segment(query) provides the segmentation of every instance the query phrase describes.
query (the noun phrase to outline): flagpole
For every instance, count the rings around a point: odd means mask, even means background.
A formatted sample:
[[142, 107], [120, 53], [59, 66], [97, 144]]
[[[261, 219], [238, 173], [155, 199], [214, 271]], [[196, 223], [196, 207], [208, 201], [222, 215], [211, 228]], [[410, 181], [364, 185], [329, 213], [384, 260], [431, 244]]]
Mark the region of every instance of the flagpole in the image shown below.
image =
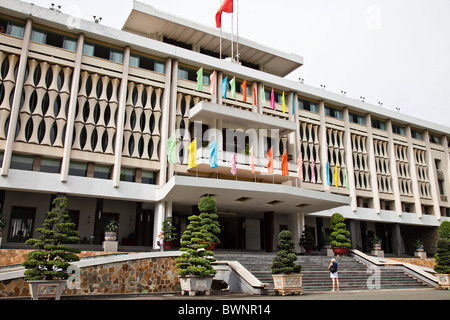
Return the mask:
[[239, 57], [240, 59], [239, 52], [239, 9], [238, 11], [239, 5], [239, 0], [235, 0], [237, 1], [236, 11], [237, 15], [237, 49], [236, 54], [237, 62], [239, 62]]
[[234, 59], [234, 36], [233, 31], [234, 13], [234, 9], [233, 9], [231, 17], [231, 60], [233, 63]]

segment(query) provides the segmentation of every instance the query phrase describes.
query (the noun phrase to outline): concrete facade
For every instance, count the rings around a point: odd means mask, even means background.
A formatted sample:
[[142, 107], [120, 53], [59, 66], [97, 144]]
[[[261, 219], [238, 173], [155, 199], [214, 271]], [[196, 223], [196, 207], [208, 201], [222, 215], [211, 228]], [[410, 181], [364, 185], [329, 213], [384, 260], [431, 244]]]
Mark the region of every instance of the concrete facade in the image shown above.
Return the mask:
[[[313, 227], [318, 247], [323, 244], [322, 236], [329, 228], [329, 219], [334, 212], [342, 213], [348, 220], [354, 247], [369, 253], [371, 239], [376, 235], [382, 238], [385, 252], [399, 255], [414, 252], [413, 243], [418, 237], [425, 243], [427, 252], [433, 252], [437, 228], [442, 221], [450, 219], [450, 185], [449, 128], [377, 107], [367, 103], [282, 78], [303, 64], [303, 58], [259, 45], [244, 39], [240, 63], [218, 58], [218, 33], [178, 17], [170, 16], [136, 1], [123, 30], [117, 30], [92, 22], [74, 19], [62, 13], [18, 1], [4, 0], [1, 5], [0, 21], [5, 32], [0, 34], [0, 152], [2, 159], [0, 182], [1, 213], [8, 222], [3, 234], [2, 247], [21, 247], [26, 238], [38, 236], [33, 229], [40, 226], [53, 198], [60, 195], [69, 197], [69, 209], [77, 224], [84, 247], [101, 246], [103, 227], [107, 218], [120, 219], [119, 248], [135, 250], [139, 247], [157, 249], [156, 238], [165, 216], [171, 216], [181, 234], [201, 195], [215, 194], [222, 228], [220, 248], [274, 251], [278, 231], [288, 228], [293, 232], [297, 245], [305, 224]], [[173, 133], [177, 138], [177, 164], [167, 163], [167, 140]], [[174, 34], [189, 30], [195, 35], [192, 39], [210, 37], [208, 42], [190, 40], [182, 36], [171, 38], [163, 23], [170, 25]], [[197, 167], [188, 167], [188, 145], [197, 137]], [[218, 147], [218, 169], [209, 167], [209, 146], [215, 139]], [[236, 80], [236, 98], [232, 97], [229, 84], [225, 99], [220, 84], [224, 78]], [[267, 149], [274, 146], [274, 174], [267, 174]], [[281, 157], [285, 150], [289, 159], [289, 175], [282, 176]], [[196, 73], [202, 67], [204, 71], [204, 88], [197, 91]], [[303, 158], [303, 180], [298, 179], [297, 159], [301, 153]], [[237, 175], [230, 174], [230, 157], [236, 152]], [[250, 146], [254, 151], [255, 173], [250, 170]], [[247, 102], [239, 86], [247, 80]], [[275, 96], [275, 109], [270, 108], [272, 88]], [[152, 21], [153, 33], [146, 32], [147, 21]], [[244, 52], [251, 49], [259, 53], [261, 58]], [[229, 35], [224, 34], [224, 44], [228, 45]], [[214, 73], [217, 77], [211, 84], [210, 75]], [[327, 184], [327, 164], [331, 182]], [[287, 113], [283, 112], [283, 94]]]

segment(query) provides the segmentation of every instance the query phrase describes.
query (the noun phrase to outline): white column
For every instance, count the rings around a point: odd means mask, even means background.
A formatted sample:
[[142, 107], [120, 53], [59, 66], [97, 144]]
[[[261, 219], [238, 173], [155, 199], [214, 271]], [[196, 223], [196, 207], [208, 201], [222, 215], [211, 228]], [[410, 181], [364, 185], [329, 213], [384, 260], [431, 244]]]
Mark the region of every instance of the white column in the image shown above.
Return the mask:
[[427, 130], [425, 131], [426, 153], [426, 158], [428, 170], [429, 181], [430, 183], [431, 195], [433, 202], [434, 214], [439, 221], [441, 218], [441, 213], [439, 203], [440, 197], [438, 189], [437, 182], [435, 163], [432, 153], [431, 148], [429, 136], [429, 131]]
[[159, 156], [160, 162], [159, 185], [163, 185], [166, 183], [167, 169], [168, 164], [167, 157], [167, 141], [172, 132], [169, 132], [170, 123], [170, 91], [171, 87], [172, 65], [172, 59], [168, 58], [166, 62], [166, 78], [165, 85], [163, 102], [162, 107], [162, 112], [160, 134], [160, 151]]
[[380, 206], [380, 202], [378, 185], [377, 176], [375, 156], [372, 131], [371, 118], [370, 114], [366, 114], [366, 123], [368, 136], [367, 137], [367, 144], [369, 168], [371, 185], [372, 194], [373, 202], [373, 206], [377, 214], [379, 214], [381, 209]]
[[[320, 160], [322, 171], [321, 169], [322, 175], [322, 184], [325, 192], [330, 192], [330, 186], [327, 182], [327, 170], [326, 165], [328, 161], [328, 155], [327, 134], [325, 118], [325, 106], [323, 100], [319, 102], [320, 125], [319, 132], [320, 154]], [[317, 163], [317, 159], [313, 160]]]
[[115, 162], [113, 170], [113, 186], [117, 188], [120, 182], [120, 174], [121, 166], [122, 150], [123, 138], [124, 124], [125, 114], [126, 100], [128, 81], [129, 64], [130, 54], [130, 48], [131, 47], [127, 46], [124, 51], [123, 68], [120, 88], [119, 95], [119, 104], [117, 112], [118, 112], [116, 132], [115, 151]]
[[33, 21], [29, 18], [26, 23], [22, 45], [21, 55], [20, 57], [16, 80], [15, 84], [14, 95], [11, 107], [9, 125], [5, 147], [3, 158], [3, 162], [1, 170], [1, 175], [6, 177], [9, 173], [13, 146], [15, 138], [16, 129], [17, 125], [17, 119], [19, 114], [20, 104], [22, 93], [26, 68], [28, 61], [28, 52], [32, 28]]
[[354, 171], [353, 160], [353, 154], [351, 138], [349, 119], [349, 115], [348, 108], [344, 108], [343, 117], [344, 115], [345, 131], [344, 136], [345, 156], [345, 160], [347, 173], [347, 177], [348, 181], [351, 200], [351, 207], [354, 212], [357, 210], [357, 202]]
[[389, 157], [390, 169], [392, 181], [391, 185], [392, 185], [394, 196], [395, 211], [397, 212], [398, 216], [402, 216], [402, 210], [398, 177], [396, 161], [394, 142], [393, 136], [392, 125], [392, 121], [388, 119], [386, 123], [389, 141], [388, 142], [388, 153]]
[[415, 159], [414, 148], [412, 142], [411, 128], [409, 124], [406, 127], [406, 134], [408, 142], [408, 157], [410, 168], [410, 174], [412, 186], [415, 205], [415, 213], [417, 214], [418, 218], [422, 218], [422, 210], [420, 198], [416, 168], [416, 163]]
[[[171, 76], [170, 91], [166, 94], [170, 96], [169, 115], [169, 135], [171, 136], [176, 130], [176, 119], [177, 97], [178, 71], [178, 60], [172, 60], [171, 67]], [[170, 164], [169, 163], [169, 167], [167, 180], [171, 179], [174, 174], [174, 165]], [[166, 75], [168, 74], [166, 69]], [[167, 85], [167, 78], [166, 83]], [[178, 160], [178, 155], [177, 158]]]
[[67, 182], [70, 162], [70, 158], [72, 147], [72, 143], [74, 127], [74, 124], [78, 93], [79, 84], [81, 68], [81, 64], [83, 48], [84, 40], [84, 34], [80, 34], [78, 38], [76, 58], [75, 61], [75, 65], [72, 78], [71, 92], [70, 94], [68, 111], [66, 129], [63, 158], [61, 168], [61, 178], [60, 178], [62, 182]]
[[154, 214], [154, 218], [153, 239], [153, 249], [159, 249], [159, 247], [157, 241], [159, 233], [162, 231], [162, 223], [164, 219], [165, 211], [165, 202], [161, 201], [155, 203]]

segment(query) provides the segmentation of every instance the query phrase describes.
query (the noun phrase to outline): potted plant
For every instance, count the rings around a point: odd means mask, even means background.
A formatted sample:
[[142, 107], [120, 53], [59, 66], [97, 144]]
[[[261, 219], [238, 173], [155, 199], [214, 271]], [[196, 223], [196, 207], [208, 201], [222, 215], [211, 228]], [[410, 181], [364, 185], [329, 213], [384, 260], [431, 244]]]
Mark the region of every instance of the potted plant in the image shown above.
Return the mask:
[[[200, 214], [188, 216], [189, 224], [181, 237], [181, 246], [180, 251], [183, 252], [180, 258], [176, 259], [177, 272], [179, 276], [182, 293], [182, 295], [188, 293], [190, 297], [198, 293], [202, 293], [206, 295], [210, 294], [213, 277], [217, 271], [211, 266], [214, 261], [214, 252], [205, 248], [210, 246], [213, 239], [210, 229], [211, 223], [218, 228], [214, 221], [207, 212], [202, 212], [205, 208], [199, 204]], [[215, 199], [211, 197], [212, 199], [207, 200], [215, 210]], [[205, 203], [202, 197], [201, 203]]]
[[347, 254], [348, 250], [351, 246], [351, 242], [349, 238], [350, 232], [346, 229], [345, 220], [343, 216], [338, 213], [332, 214], [331, 220], [330, 231], [331, 229], [330, 238], [330, 243], [334, 252], [338, 256], [343, 256]]
[[67, 198], [61, 197], [53, 200], [53, 209], [48, 212], [42, 227], [35, 230], [43, 235], [36, 239], [29, 239], [25, 243], [33, 246], [40, 250], [30, 252], [27, 256], [27, 258], [23, 265], [26, 269], [24, 275], [30, 286], [30, 291], [34, 301], [40, 297], [51, 297], [59, 300], [69, 277], [67, 270], [70, 265], [70, 262], [79, 261], [79, 256], [80, 250], [68, 247], [66, 244], [71, 243], [77, 243], [79, 240], [78, 231], [75, 230], [75, 224], [71, 221], [68, 213], [66, 209], [67, 203]]
[[178, 234], [175, 232], [176, 230], [172, 223], [172, 217], [166, 217], [162, 223], [162, 229], [164, 236], [164, 248], [169, 250], [173, 248], [174, 241], [175, 243], [177, 239], [178, 238], [176, 238]]
[[314, 249], [316, 245], [314, 236], [313, 229], [310, 227], [306, 225], [305, 224], [304, 230], [300, 239], [300, 243], [299, 244], [303, 246], [305, 250], [306, 253], [311, 253], [313, 249]]
[[295, 244], [291, 232], [287, 230], [282, 230], [278, 236], [278, 246], [279, 250], [271, 266], [271, 270], [274, 283], [274, 288], [277, 296], [280, 292], [283, 296], [287, 293], [295, 293], [302, 294], [302, 274], [300, 274], [302, 266], [294, 263], [297, 259], [297, 253], [294, 249]]
[[437, 273], [436, 276], [438, 280], [440, 290], [441, 289], [446, 289], [450, 290], [450, 221], [445, 221], [441, 223], [438, 232], [439, 238], [436, 247], [437, 248], [435, 256], [436, 264], [434, 269]]
[[379, 251], [382, 250], [382, 239], [379, 238], [375, 235], [373, 239], [372, 240], [372, 244], [373, 248], [375, 251]]
[[204, 227], [207, 233], [207, 235], [211, 240], [209, 246], [205, 247], [206, 250], [214, 250], [216, 245], [220, 243], [218, 236], [220, 233], [220, 225], [218, 219], [217, 211], [215, 198], [211, 196], [203, 196], [198, 204], [198, 208], [200, 213], [200, 217], [204, 223]]
[[424, 252], [424, 247], [423, 242], [419, 239], [418, 238], [415, 242], [415, 251], [418, 252]]
[[116, 241], [117, 239], [117, 232], [119, 228], [119, 223], [117, 220], [113, 219], [109, 219], [106, 224], [105, 227], [105, 233], [104, 237], [105, 241]]

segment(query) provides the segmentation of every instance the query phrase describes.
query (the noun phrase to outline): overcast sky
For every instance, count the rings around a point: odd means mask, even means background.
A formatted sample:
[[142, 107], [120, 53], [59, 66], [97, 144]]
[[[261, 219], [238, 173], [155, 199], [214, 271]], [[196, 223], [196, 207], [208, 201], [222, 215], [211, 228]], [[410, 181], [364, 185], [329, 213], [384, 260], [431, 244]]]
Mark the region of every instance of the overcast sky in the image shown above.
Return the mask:
[[[384, 108], [395, 110], [397, 106], [402, 113], [450, 127], [450, 0], [246, 0], [239, 0], [239, 35], [267, 46], [302, 56], [305, 64], [287, 77], [291, 79], [303, 78], [306, 84], [316, 87], [326, 84], [326, 90], [337, 93], [346, 90], [347, 96], [357, 99], [364, 95], [366, 102], [376, 105], [381, 101]], [[26, 0], [41, 6], [50, 7], [52, 2], [61, 6], [62, 12], [91, 20], [93, 15], [102, 17], [102, 24], [121, 29], [132, 7], [132, 0]], [[139, 0], [158, 9], [215, 28], [214, 17], [221, 0]], [[229, 32], [231, 15], [223, 14], [223, 30]]]

